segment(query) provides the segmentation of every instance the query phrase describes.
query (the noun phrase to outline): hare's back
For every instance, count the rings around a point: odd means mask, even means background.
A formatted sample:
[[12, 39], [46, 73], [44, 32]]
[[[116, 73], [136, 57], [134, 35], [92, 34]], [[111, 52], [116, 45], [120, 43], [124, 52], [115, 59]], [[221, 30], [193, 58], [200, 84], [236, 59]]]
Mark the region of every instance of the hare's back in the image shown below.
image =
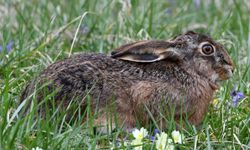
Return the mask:
[[94, 66], [95, 66], [101, 69], [104, 69], [109, 66], [106, 65], [116, 64], [120, 62], [119, 61], [115, 59], [113, 59], [108, 56], [104, 54], [85, 53], [83, 53], [81, 54], [74, 55], [66, 59], [59, 61], [56, 62], [48, 66], [42, 73], [43, 74], [50, 73], [55, 74], [53, 73], [59, 72], [63, 70], [65, 71], [66, 70], [74, 68], [79, 68], [80, 70], [80, 67], [85, 65], [86, 64], [92, 64], [94, 68]]
[[118, 89], [121, 87], [125, 87], [130, 86], [129, 83], [131, 82], [126, 82], [118, 78], [122, 77], [122, 75], [124, 79], [126, 75], [124, 75], [120, 72], [126, 67], [128, 67], [126, 62], [114, 59], [106, 55], [102, 54], [95, 54], [91, 53], [89, 54], [79, 54], [58, 62], [54, 63], [49, 66], [41, 73], [40, 78], [45, 81], [50, 81], [52, 86], [55, 86], [60, 88], [61, 95], [66, 95], [71, 97], [71, 95], [85, 95], [85, 91], [91, 90], [92, 95], [99, 95], [104, 92], [104, 90], [107, 95], [108, 90], [114, 89]]

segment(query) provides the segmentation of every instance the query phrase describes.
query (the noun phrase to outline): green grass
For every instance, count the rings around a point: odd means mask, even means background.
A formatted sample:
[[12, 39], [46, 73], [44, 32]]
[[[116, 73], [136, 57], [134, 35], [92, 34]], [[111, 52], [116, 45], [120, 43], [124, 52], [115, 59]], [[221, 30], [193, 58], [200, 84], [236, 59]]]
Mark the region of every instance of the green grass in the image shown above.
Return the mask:
[[[183, 149], [250, 149], [250, 102], [249, 98], [250, 86], [247, 61], [250, 54], [249, 47], [249, 26], [250, 3], [246, 0], [208, 0], [209, 3], [203, 1], [200, 7], [196, 8], [192, 0], [183, 1], [179, 0], [172, 2], [165, 0], [154, 1], [138, 0], [131, 0], [130, 4], [128, 0], [72, 0], [68, 1], [64, 0], [23, 1], [13, 0], [1, 0], [0, 5], [0, 45], [5, 47], [11, 39], [15, 43], [10, 53], [6, 53], [5, 48], [0, 54], [0, 149], [30, 149], [36, 147], [40, 147], [44, 149], [94, 149], [96, 145], [108, 149], [109, 141], [116, 142], [116, 138], [124, 133], [119, 132], [103, 135], [93, 133], [91, 119], [94, 114], [87, 114], [90, 118], [88, 122], [83, 124], [79, 121], [75, 121], [68, 124], [63, 120], [63, 114], [56, 117], [42, 119], [36, 115], [37, 104], [34, 104], [29, 114], [21, 118], [19, 111], [23, 107], [19, 102], [19, 96], [27, 83], [50, 64], [76, 53], [83, 52], [95, 52], [108, 53], [113, 49], [124, 43], [144, 39], [167, 39], [185, 31], [193, 29], [204, 33], [208, 33], [221, 42], [226, 46], [235, 63], [236, 70], [232, 79], [222, 84], [222, 88], [216, 93], [215, 98], [219, 98], [219, 104], [210, 107], [202, 126], [198, 129], [192, 127], [184, 131], [187, 142], [179, 147]], [[235, 108], [231, 107], [231, 100], [230, 93], [234, 85], [247, 96]], [[145, 149], [154, 149], [154, 146], [146, 145]], [[173, 128], [166, 132], [170, 134]]]

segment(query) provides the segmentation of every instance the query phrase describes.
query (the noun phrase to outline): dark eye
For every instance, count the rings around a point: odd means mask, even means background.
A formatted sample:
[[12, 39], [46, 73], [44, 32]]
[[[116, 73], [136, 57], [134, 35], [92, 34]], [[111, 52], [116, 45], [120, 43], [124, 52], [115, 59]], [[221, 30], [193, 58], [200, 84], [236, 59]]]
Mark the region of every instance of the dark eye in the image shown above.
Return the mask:
[[214, 53], [214, 49], [212, 45], [208, 44], [204, 44], [202, 47], [202, 52], [206, 55], [212, 55], [210, 54]]
[[175, 41], [180, 42], [184, 41], [180, 38], [179, 38]]

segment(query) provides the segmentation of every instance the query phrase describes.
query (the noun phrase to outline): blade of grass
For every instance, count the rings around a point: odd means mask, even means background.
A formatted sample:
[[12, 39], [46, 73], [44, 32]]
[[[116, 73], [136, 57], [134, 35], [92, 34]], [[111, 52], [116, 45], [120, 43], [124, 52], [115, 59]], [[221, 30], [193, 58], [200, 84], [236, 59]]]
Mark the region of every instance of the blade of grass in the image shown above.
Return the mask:
[[70, 50], [68, 57], [70, 57], [72, 53], [72, 50], [74, 46], [78, 33], [81, 25], [84, 18], [88, 13], [89, 12], [84, 12], [81, 16], [77, 29], [74, 36], [73, 41], [71, 45]]

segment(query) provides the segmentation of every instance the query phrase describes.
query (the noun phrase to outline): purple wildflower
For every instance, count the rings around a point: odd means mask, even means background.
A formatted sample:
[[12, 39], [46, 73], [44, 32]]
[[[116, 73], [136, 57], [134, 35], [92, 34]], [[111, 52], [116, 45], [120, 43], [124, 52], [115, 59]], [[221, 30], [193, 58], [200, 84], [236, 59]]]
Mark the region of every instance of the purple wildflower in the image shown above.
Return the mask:
[[161, 132], [157, 129], [155, 129], [154, 132], [153, 136], [151, 137], [151, 141], [155, 141], [156, 135], [160, 133]]
[[201, 4], [201, 1], [199, 0], [193, 0], [194, 4], [197, 9], [200, 8]]
[[173, 10], [172, 8], [167, 8], [166, 10], [165, 8], [165, 13], [168, 14], [172, 14]]
[[237, 105], [239, 101], [240, 100], [244, 98], [245, 97], [243, 93], [243, 92], [238, 91], [237, 92], [236, 87], [234, 87], [230, 95], [231, 95], [233, 104], [232, 103], [233, 107], [237, 106]]
[[[14, 44], [14, 41], [12, 40], [7, 44], [6, 49], [7, 53], [11, 53], [10, 52]], [[3, 48], [0, 44], [0, 54], [2, 52]]]
[[172, 14], [174, 9], [175, 9], [176, 3], [176, 1], [174, 0], [167, 0], [167, 1], [169, 5], [169, 7], [165, 9], [165, 13], [171, 15]]
[[80, 28], [80, 33], [83, 35], [87, 35], [90, 31], [89, 27], [86, 25], [81, 25]]
[[11, 50], [14, 44], [14, 41], [12, 40], [7, 44], [6, 49], [8, 54]]

